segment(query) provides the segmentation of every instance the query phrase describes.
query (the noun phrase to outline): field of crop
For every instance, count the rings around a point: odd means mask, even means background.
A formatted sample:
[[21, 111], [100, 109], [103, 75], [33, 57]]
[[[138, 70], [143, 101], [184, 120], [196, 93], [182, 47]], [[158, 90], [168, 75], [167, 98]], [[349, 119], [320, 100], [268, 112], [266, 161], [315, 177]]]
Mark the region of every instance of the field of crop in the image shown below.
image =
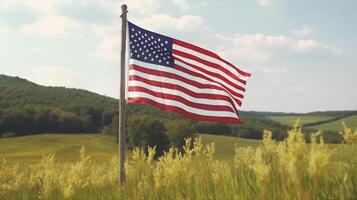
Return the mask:
[[329, 116], [270, 116], [269, 119], [271, 119], [285, 125], [292, 126], [294, 125], [297, 119], [299, 119], [301, 124], [316, 122], [326, 120], [333, 118]]
[[311, 128], [319, 130], [324, 130], [337, 131], [339, 132], [343, 130], [342, 123], [343, 122], [345, 122], [347, 126], [353, 129], [356, 129], [357, 127], [357, 115], [355, 115], [343, 119], [328, 123], [315, 126], [308, 127]]
[[[59, 156], [50, 155], [42, 158], [39, 163], [30, 165], [22, 163], [16, 165], [16, 159], [8, 161], [4, 158], [0, 163], [0, 199], [146, 199], [271, 199], [357, 199], [357, 161], [354, 155], [357, 150], [357, 132], [346, 129], [344, 136], [347, 144], [335, 145], [327, 145], [320, 143], [306, 144], [300, 129], [295, 129], [289, 132], [289, 137], [283, 142], [278, 142], [271, 140], [271, 133], [266, 130], [263, 141], [260, 146], [255, 141], [236, 139], [243, 146], [235, 148], [230, 160], [222, 159], [216, 159], [216, 149], [236, 143], [235, 139], [218, 136], [201, 135], [206, 139], [206, 144], [214, 140], [218, 145], [205, 145], [199, 140], [192, 141], [188, 140], [184, 148], [184, 154], [173, 149], [157, 160], [154, 160], [155, 151], [150, 148], [147, 156], [141, 149], [135, 149], [126, 163], [126, 183], [119, 187], [118, 180], [118, 161], [116, 157], [104, 162], [95, 162], [95, 149], [115, 148], [115, 144], [108, 138], [98, 135], [91, 135], [85, 139], [94, 143], [99, 137], [102, 143], [88, 146], [88, 154], [85, 148], [80, 150], [79, 159], [74, 162], [64, 162], [57, 160], [64, 155], [70, 155], [58, 150]], [[65, 144], [71, 146], [69, 140], [74, 144], [82, 146], [82, 142], [66, 139]], [[1, 139], [1, 146], [11, 144], [10, 139]], [[43, 140], [43, 148], [48, 148], [49, 141]], [[74, 151], [78, 146], [70, 150], [74, 156]], [[40, 151], [36, 146], [33, 152]], [[43, 136], [52, 139], [51, 135]], [[23, 144], [17, 140], [18, 146]], [[252, 144], [254, 148], [246, 145]], [[89, 156], [93, 155], [94, 159]]]

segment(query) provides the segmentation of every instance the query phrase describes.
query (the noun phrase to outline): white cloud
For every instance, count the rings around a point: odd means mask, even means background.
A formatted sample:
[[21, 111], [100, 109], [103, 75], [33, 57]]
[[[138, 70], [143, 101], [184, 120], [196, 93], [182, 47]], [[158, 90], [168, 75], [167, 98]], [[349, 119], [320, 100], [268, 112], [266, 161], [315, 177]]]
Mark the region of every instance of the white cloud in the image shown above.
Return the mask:
[[4, 25], [0, 24], [0, 33], [7, 33], [5, 34], [10, 33], [12, 32], [11, 29]]
[[266, 35], [259, 33], [252, 35], [235, 35], [234, 40], [235, 45], [248, 47], [254, 49], [282, 49], [287, 49], [293, 51], [301, 52], [312, 51], [326, 51], [334, 54], [338, 54], [342, 52], [342, 49], [335, 47], [330, 45], [324, 44], [318, 41], [309, 39], [307, 40], [300, 40], [295, 39], [285, 36], [276, 36]]
[[21, 31], [28, 34], [36, 34], [47, 37], [58, 36], [69, 36], [77, 33], [83, 28], [83, 24], [80, 23], [68, 17], [56, 15], [45, 15], [38, 21], [34, 23], [25, 25], [21, 28]]
[[169, 31], [171, 32], [176, 31], [187, 32], [200, 29], [203, 25], [203, 21], [201, 17], [200, 16], [188, 15], [184, 15], [180, 17], [177, 18], [172, 16], [168, 14], [155, 14], [148, 17], [142, 18], [137, 20], [140, 25], [144, 27], [150, 27], [151, 30], [160, 31]]
[[262, 6], [267, 6], [271, 5], [274, 1], [275, 0], [258, 0], [258, 4]]
[[[142, 15], [150, 13], [154, 13], [156, 10], [160, 8], [163, 2], [163, 0], [125, 0], [121, 2], [127, 4], [129, 12], [131, 13], [138, 14]], [[122, 11], [121, 10], [120, 5], [116, 6]]]
[[53, 86], [55, 86], [76, 87], [76, 80], [81, 79], [83, 78], [82, 74], [72, 69], [64, 67], [50, 66], [47, 66], [43, 67], [39, 67], [31, 68], [30, 70], [24, 77], [28, 78], [28, 79], [33, 81], [42, 85]]
[[120, 36], [106, 36], [108, 37], [104, 38], [98, 47], [94, 55], [95, 56], [102, 59], [106, 62], [110, 63], [115, 62], [119, 62], [120, 54], [119, 47], [120, 49], [121, 40]]
[[297, 36], [306, 36], [314, 34], [314, 30], [312, 28], [307, 26], [303, 26], [301, 29], [293, 30], [292, 33]]
[[47, 55], [48, 52], [47, 49], [39, 47], [33, 47], [29, 49], [30, 52], [36, 54], [43, 55]]
[[34, 1], [24, 0], [1, 0], [0, 3], [0, 8], [9, 8], [17, 6], [28, 8], [37, 12], [44, 13], [50, 13], [54, 12], [54, 7], [58, 5], [64, 4], [67, 1], [57, 0], [38, 0]]
[[187, 1], [185, 0], [172, 0], [173, 4], [177, 5], [181, 10], [188, 10], [190, 6], [189, 5]]

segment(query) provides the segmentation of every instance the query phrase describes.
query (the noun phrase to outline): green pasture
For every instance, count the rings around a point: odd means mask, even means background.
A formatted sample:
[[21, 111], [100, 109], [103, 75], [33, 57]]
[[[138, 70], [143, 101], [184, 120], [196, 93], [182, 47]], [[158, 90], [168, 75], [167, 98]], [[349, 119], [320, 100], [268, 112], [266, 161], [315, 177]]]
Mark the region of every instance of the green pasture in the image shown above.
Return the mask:
[[[108, 136], [100, 134], [42, 134], [38, 135], [26, 136], [10, 138], [4, 138], [0, 139], [0, 159], [4, 158], [10, 161], [25, 163], [36, 163], [40, 161], [43, 155], [50, 154], [55, 154], [58, 159], [67, 162], [77, 161], [79, 157], [79, 152], [82, 146], [85, 146], [86, 153], [92, 160], [100, 162], [103, 161], [108, 161], [118, 154], [118, 147], [113, 136]], [[256, 140], [234, 137], [217, 135], [203, 134], [199, 134], [204, 145], [214, 143], [216, 148], [215, 158], [220, 159], [232, 159], [235, 152], [235, 147], [236, 143], [240, 147], [252, 146], [254, 147], [261, 144], [261, 140]], [[345, 159], [351, 155], [344, 155], [340, 152], [345, 152], [350, 149], [348, 145], [332, 144], [328, 144], [331, 148], [335, 148], [337, 151], [337, 156]], [[131, 151], [127, 151], [127, 156], [131, 156]]]
[[278, 122], [285, 125], [292, 126], [296, 123], [297, 119], [301, 120], [300, 121], [300, 124], [311, 123], [326, 120], [333, 118], [330, 116], [269, 116], [268, 118]]
[[352, 116], [345, 118], [332, 122], [324, 124], [308, 127], [313, 129], [322, 130], [337, 131], [339, 132], [343, 130], [342, 122], [345, 122], [348, 127], [353, 129], [353, 130], [357, 128], [357, 115], [353, 115], [355, 116]]
[[[115, 138], [112, 136], [108, 136], [100, 134], [42, 134], [38, 135], [26, 136], [10, 138], [4, 138], [0, 139], [0, 159], [4, 158], [8, 160], [25, 163], [36, 163], [40, 161], [45, 154], [55, 154], [58, 159], [65, 161], [74, 161], [78, 160], [81, 147], [84, 146], [87, 153], [93, 160], [100, 161], [110, 160], [114, 156], [118, 155], [118, 146], [115, 142]], [[203, 144], [209, 144], [213, 142], [216, 144], [217, 158], [226, 158], [231, 157], [234, 153], [234, 148], [236, 143], [240, 146], [254, 146], [260, 144], [260, 140], [255, 140], [216, 135], [200, 134]], [[128, 156], [130, 156], [130, 151], [128, 151]]]

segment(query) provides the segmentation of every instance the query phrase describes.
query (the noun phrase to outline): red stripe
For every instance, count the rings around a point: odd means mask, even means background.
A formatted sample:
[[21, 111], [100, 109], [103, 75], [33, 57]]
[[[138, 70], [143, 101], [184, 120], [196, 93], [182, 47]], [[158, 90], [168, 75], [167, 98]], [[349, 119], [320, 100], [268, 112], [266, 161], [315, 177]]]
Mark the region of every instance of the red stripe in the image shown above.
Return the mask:
[[178, 113], [189, 118], [197, 120], [206, 121], [220, 122], [231, 123], [236, 123], [234, 124], [240, 123], [240, 120], [238, 118], [224, 117], [216, 117], [200, 115], [189, 112], [179, 107], [158, 103], [150, 99], [141, 97], [139, 98], [133, 98], [129, 97], [128, 100], [129, 103], [144, 103], [149, 104], [158, 108], [168, 111], [173, 111]]
[[[224, 77], [221, 75], [220, 74], [208, 71], [203, 68], [199, 67], [188, 62], [184, 61], [181, 59], [174, 56], [174, 59], [184, 63], [185, 64], [190, 66], [195, 69], [199, 71], [201, 71], [209, 75], [217, 78], [221, 80], [235, 88], [244, 92], [245, 92], [245, 88], [241, 87], [242, 86], [237, 85]], [[205, 76], [207, 80], [208, 78], [209, 80], [210, 81], [215, 82], [223, 86], [225, 84], [220, 83], [217, 81], [215, 81]]]
[[208, 66], [212, 68], [217, 69], [228, 75], [232, 78], [239, 81], [240, 82], [245, 85], [246, 83], [246, 81], [242, 79], [225, 68], [220, 65], [203, 59], [194, 55], [179, 50], [173, 49], [173, 54], [184, 57], [189, 59], [194, 60], [201, 63], [206, 66]]
[[[208, 81], [210, 81], [219, 84], [221, 86], [231, 94], [236, 97], [243, 98], [244, 98], [244, 95], [241, 94], [235, 91], [234, 91], [226, 86], [222, 84], [212, 80], [205, 76], [199, 73], [189, 70], [186, 68], [180, 66], [176, 64], [175, 65], [175, 69], [176, 69], [190, 75], [199, 77]], [[233, 98], [237, 100], [237, 103], [240, 102], [237, 98]]]
[[221, 111], [228, 111], [234, 113], [234, 111], [231, 107], [223, 105], [212, 105], [202, 104], [194, 102], [189, 101], [186, 99], [180, 96], [169, 94], [159, 92], [155, 92], [149, 89], [139, 86], [130, 86], [129, 89], [129, 93], [130, 91], [135, 92], [143, 92], [159, 98], [165, 99], [172, 100], [182, 103], [193, 108], [202, 109], [202, 110]]
[[[180, 91], [186, 94], [196, 98], [208, 99], [217, 100], [222, 100], [227, 101], [234, 107], [237, 112], [238, 110], [235, 106], [232, 99], [229, 97], [224, 95], [218, 94], [214, 94], [200, 93], [194, 92], [184, 87], [178, 85], [165, 82], [163, 82], [151, 80], [141, 77], [137, 75], [130, 75], [129, 77], [129, 81], [133, 80], [142, 82], [152, 86], [160, 87], [175, 90]], [[242, 103], [238, 100], [239, 101], [238, 103], [239, 107], [241, 104]]]
[[188, 48], [190, 49], [206, 55], [217, 59], [225, 63], [230, 66], [240, 74], [247, 77], [250, 77], [251, 75], [250, 73], [240, 70], [240, 69], [229, 62], [223, 59], [219, 56], [216, 54], [212, 52], [197, 46], [180, 40], [174, 39], [173, 42], [174, 44], [179, 45], [183, 47]]
[[[217, 69], [228, 75], [232, 78], [237, 80], [243, 84], [246, 84], [246, 82], [247, 81], [243, 80], [226, 69], [219, 65], [202, 59], [198, 57], [188, 53], [181, 51], [173, 49], [172, 51], [174, 55], [176, 55], [190, 59], [201, 63], [206, 66], [208, 66], [212, 68]], [[221, 75], [217, 73], [211, 72], [212, 73], [216, 74], [215, 76], [219, 75], [220, 77], [225, 79], [225, 81], [229, 81], [231, 85], [232, 84], [235, 84], [225, 78]], [[243, 87], [237, 86], [241, 88]], [[196, 67], [198, 67], [197, 65]], [[202, 67], [201, 69], [203, 69]], [[207, 71], [206, 69], [205, 71]]]
[[[131, 70], [135, 70], [148, 74], [157, 75], [155, 76], [160, 76], [173, 79], [178, 80], [183, 82], [194, 86], [198, 88], [215, 89], [227, 92], [225, 89], [216, 85], [207, 84], [203, 84], [186, 78], [173, 73], [162, 71], [145, 68], [134, 64], [131, 64], [130, 67]], [[234, 92], [233, 90], [232, 92]], [[237, 92], [236, 94], [238, 94]]]

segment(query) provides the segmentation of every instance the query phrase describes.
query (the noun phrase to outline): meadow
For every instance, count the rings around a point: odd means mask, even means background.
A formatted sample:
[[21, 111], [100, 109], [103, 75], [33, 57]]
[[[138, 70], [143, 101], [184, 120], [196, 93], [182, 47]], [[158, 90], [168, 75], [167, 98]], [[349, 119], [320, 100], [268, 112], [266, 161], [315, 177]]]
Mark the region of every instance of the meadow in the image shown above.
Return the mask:
[[[143, 149], [134, 149], [126, 163], [127, 182], [121, 187], [118, 183], [118, 163], [115, 144], [110, 142], [110, 138], [98, 135], [76, 135], [85, 139], [88, 144], [70, 139], [63, 139], [64, 145], [76, 144], [86, 146], [71, 148], [72, 155], [60, 150], [60, 145], [56, 147], [58, 155], [53, 154], [44, 156], [39, 162], [31, 164], [19, 162], [22, 155], [9, 156], [0, 162], [0, 199], [305, 199], [357, 199], [357, 161], [354, 155], [357, 150], [357, 132], [345, 127], [344, 134], [345, 144], [331, 145], [324, 144], [319, 135], [313, 135], [312, 143], [306, 144], [301, 129], [296, 127], [289, 132], [288, 138], [282, 142], [278, 142], [271, 139], [271, 132], [265, 130], [263, 142], [218, 136], [201, 135], [201, 139], [188, 139], [182, 150], [173, 148], [158, 160], [154, 160], [155, 148], [149, 148], [146, 155]], [[109, 157], [113, 155], [111, 159], [98, 162], [98, 149], [106, 151]], [[22, 138], [12, 138], [10, 139], [1, 139], [1, 146], [11, 143], [11, 139], [18, 140]], [[49, 141], [45, 139], [37, 143], [46, 149]], [[231, 158], [227, 159], [218, 158], [220, 153]], [[42, 135], [51, 141], [53, 135]], [[66, 154], [69, 162], [62, 162]], [[100, 140], [100, 144], [93, 144], [95, 139]], [[4, 151], [2, 147], [0, 157], [4, 157]], [[76, 155], [72, 151], [80, 149]], [[16, 141], [21, 145], [25, 142]], [[39, 151], [34, 146], [34, 152]], [[80, 157], [77, 161], [75, 155]], [[59, 134], [58, 137], [65, 138]]]
[[343, 128], [341, 124], [342, 124], [343, 121], [348, 127], [355, 128], [357, 128], [357, 115], [353, 115], [355, 116], [352, 116], [345, 118], [332, 122], [310, 127], [308, 128], [311, 128], [319, 130], [339, 131]]
[[[90, 157], [92, 161], [96, 161], [100, 162], [105, 161], [110, 161], [114, 156], [118, 155], [118, 146], [115, 142], [114, 136], [99, 134], [44, 134], [0, 139], [0, 159], [4, 158], [9, 161], [30, 164], [35, 164], [41, 161], [43, 155], [55, 154], [58, 159], [64, 162], [76, 162], [79, 158], [79, 152], [83, 146], [86, 151], [86, 155]], [[214, 143], [218, 147], [215, 156], [218, 159], [229, 159], [234, 155], [235, 145], [236, 144], [241, 147], [248, 146], [256, 146], [261, 144], [261, 140], [255, 140], [235, 137], [215, 135], [205, 134], [200, 134], [197, 136], [201, 137], [203, 145]], [[131, 150], [127, 151], [127, 156], [131, 156]]]
[[[294, 125], [297, 119], [299, 119], [301, 123], [302, 124], [316, 122], [330, 119], [333, 117], [329, 116], [323, 116], [325, 115], [317, 116], [296, 116], [292, 115], [294, 116], [269, 116], [268, 118], [270, 119], [278, 122], [285, 125], [292, 126]], [[341, 130], [341, 127], [339, 127], [339, 130]]]

